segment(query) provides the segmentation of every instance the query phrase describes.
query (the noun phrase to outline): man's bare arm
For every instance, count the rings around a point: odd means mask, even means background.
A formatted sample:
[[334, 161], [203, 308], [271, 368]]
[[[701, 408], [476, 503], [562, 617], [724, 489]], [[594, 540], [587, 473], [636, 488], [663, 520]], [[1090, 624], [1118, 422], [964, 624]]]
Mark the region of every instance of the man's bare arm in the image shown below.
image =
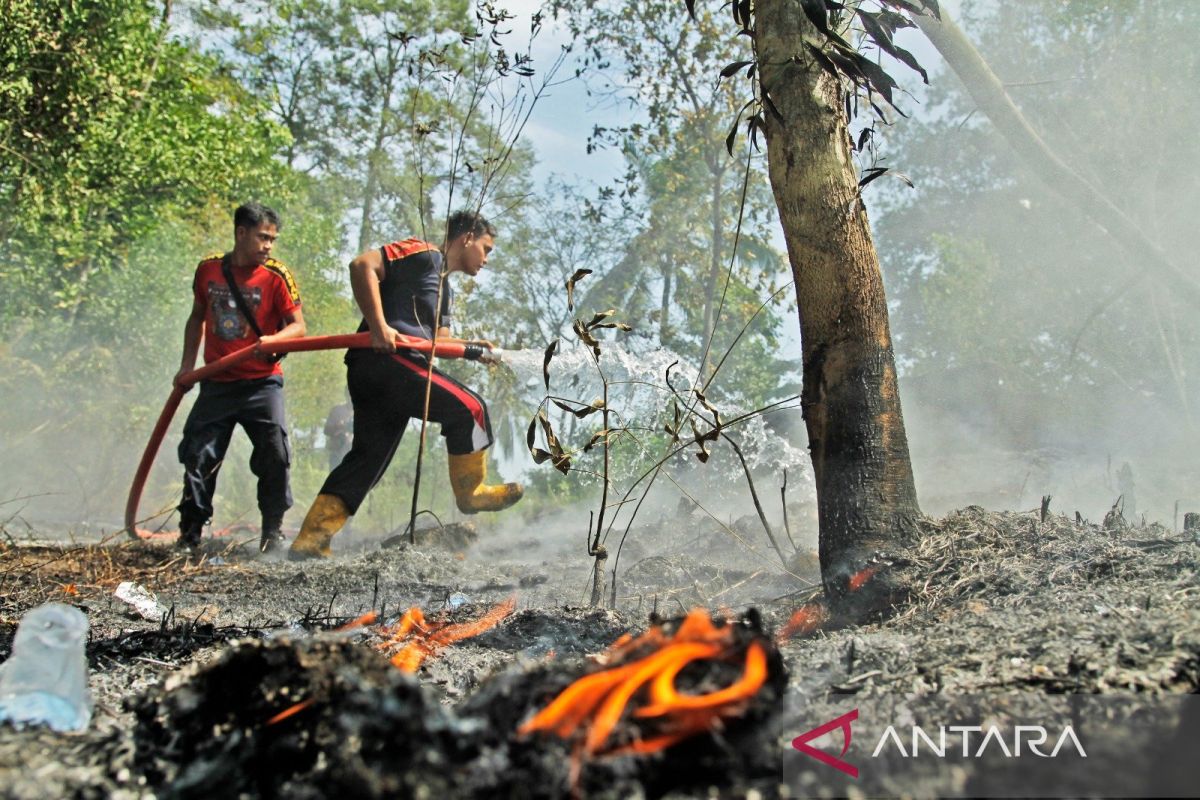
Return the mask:
[[357, 304], [362, 312], [370, 333], [372, 348], [380, 352], [394, 352], [397, 331], [389, 325], [384, 315], [379, 287], [385, 276], [382, 254], [377, 250], [370, 250], [361, 254], [351, 261], [349, 266], [352, 290]]
[[306, 333], [306, 324], [300, 307], [296, 307], [292, 312], [282, 315], [286, 326], [276, 333], [261, 337], [258, 343], [259, 352], [270, 352], [270, 346], [279, 342], [290, 339], [303, 337]]
[[180, 364], [180, 368], [174, 377], [173, 384], [186, 390], [190, 388], [191, 384], [184, 384], [180, 382], [181, 377], [195, 368], [195, 364], [203, 337], [203, 332], [205, 317], [205, 307], [199, 300], [194, 298], [193, 306], [185, 325], [183, 350]]

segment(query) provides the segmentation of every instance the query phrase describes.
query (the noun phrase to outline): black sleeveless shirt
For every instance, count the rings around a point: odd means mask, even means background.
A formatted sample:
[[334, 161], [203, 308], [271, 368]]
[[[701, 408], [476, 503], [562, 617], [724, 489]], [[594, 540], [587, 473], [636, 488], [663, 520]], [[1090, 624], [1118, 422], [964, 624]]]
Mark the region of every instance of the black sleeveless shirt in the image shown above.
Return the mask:
[[[438, 292], [438, 285], [443, 265], [443, 256], [434, 245], [414, 238], [383, 245], [380, 249], [383, 260], [384, 276], [379, 285], [382, 308], [388, 324], [401, 333], [432, 340], [435, 327], [449, 326], [453, 293], [448, 281], [443, 282], [440, 311], [435, 314]], [[364, 318], [359, 327], [360, 332], [368, 331], [368, 327]]]

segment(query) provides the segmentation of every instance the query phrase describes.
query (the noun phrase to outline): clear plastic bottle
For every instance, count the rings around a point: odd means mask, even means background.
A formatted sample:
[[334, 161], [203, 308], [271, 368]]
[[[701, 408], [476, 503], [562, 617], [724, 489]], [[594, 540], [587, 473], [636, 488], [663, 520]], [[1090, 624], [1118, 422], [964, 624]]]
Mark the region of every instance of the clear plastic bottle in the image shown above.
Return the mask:
[[0, 667], [0, 720], [6, 719], [17, 725], [44, 724], [57, 731], [82, 731], [88, 726], [92, 713], [92, 703], [88, 686], [88, 673], [84, 647], [88, 629], [88, 619], [78, 608], [58, 603], [49, 603], [30, 610], [22, 619], [15, 636], [11, 655]]

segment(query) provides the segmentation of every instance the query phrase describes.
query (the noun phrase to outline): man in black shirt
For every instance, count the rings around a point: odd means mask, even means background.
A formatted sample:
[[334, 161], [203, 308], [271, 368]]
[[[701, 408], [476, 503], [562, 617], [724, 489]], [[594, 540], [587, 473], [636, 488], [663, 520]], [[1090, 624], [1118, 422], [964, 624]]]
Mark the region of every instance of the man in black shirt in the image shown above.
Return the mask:
[[447, 446], [451, 484], [459, 509], [465, 513], [503, 510], [518, 501], [524, 492], [520, 484], [485, 485], [486, 467], [484, 451], [494, 442], [486, 405], [479, 395], [434, 367], [431, 374], [427, 356], [395, 346], [397, 333], [428, 339], [447, 339], [453, 294], [443, 277], [455, 271], [477, 276], [494, 246], [495, 228], [477, 212], [459, 211], [448, 219], [446, 242], [442, 249], [414, 237], [359, 254], [350, 264], [352, 290], [364, 317], [358, 331], [370, 331], [372, 350], [352, 350], [346, 355], [348, 387], [353, 407], [353, 438], [350, 450], [326, 480], [288, 554], [293, 559], [330, 557], [330, 542], [386, 471], [410, 418], [423, 416], [427, 383], [430, 387], [429, 420], [440, 424]]

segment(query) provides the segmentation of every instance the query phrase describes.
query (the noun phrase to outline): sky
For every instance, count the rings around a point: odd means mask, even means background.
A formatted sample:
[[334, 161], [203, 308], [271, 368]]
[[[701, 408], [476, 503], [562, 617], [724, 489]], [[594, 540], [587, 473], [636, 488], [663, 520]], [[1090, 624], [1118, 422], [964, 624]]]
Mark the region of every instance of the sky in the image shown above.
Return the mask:
[[[588, 96], [584, 82], [573, 77], [576, 54], [569, 54], [562, 68], [557, 84], [545, 93], [536, 107], [525, 130], [525, 138], [534, 148], [538, 161], [534, 174], [535, 180], [541, 183], [553, 175], [567, 180], [603, 184], [618, 176], [623, 171], [623, 160], [617, 151], [602, 150], [587, 154], [587, 140], [595, 125], [635, 119], [636, 115], [631, 109], [607, 103], [602, 105]], [[534, 68], [542, 71], [553, 64], [562, 48], [571, 44], [571, 38], [564, 22], [547, 18], [533, 46]], [[542, 7], [540, 0], [505, 0], [501, 5], [517, 17], [512, 26], [516, 29], [528, 29], [532, 15]]]
[[[524, 134], [537, 153], [538, 163], [534, 176], [540, 182], [553, 175], [572, 181], [605, 183], [623, 174], [623, 159], [615, 150], [601, 150], [588, 154], [586, 148], [587, 138], [596, 125], [614, 126], [637, 121], [639, 112], [629, 105], [589, 97], [583, 81], [573, 78], [575, 54], [571, 54], [561, 71], [562, 81], [544, 96], [535, 109]], [[535, 68], [543, 69], [552, 64], [561, 48], [572, 42], [565, 24], [560, 20], [546, 19], [534, 45]], [[940, 56], [921, 34], [913, 29], [897, 32], [897, 43], [914, 54], [919, 62], [928, 69], [941, 64]], [[501, 5], [516, 16], [513, 25], [516, 30], [527, 30], [532, 15], [542, 7], [540, 0], [507, 0]], [[921, 95], [919, 78], [905, 70], [895, 70], [895, 77], [918, 99]], [[958, 0], [943, 0], [940, 6], [953, 16], [959, 9]], [[920, 113], [915, 103], [910, 101], [905, 110]]]

